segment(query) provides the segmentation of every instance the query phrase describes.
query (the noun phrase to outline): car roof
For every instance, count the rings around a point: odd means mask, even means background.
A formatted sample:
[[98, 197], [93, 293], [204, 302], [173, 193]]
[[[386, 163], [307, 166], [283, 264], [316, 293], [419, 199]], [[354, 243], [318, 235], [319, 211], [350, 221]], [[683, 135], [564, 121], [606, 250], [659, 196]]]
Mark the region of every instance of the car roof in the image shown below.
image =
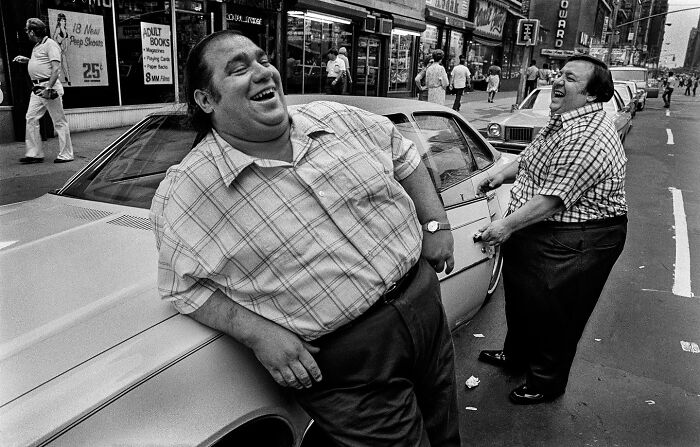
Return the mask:
[[642, 70], [647, 71], [649, 70], [645, 67], [635, 66], [613, 66], [609, 67], [609, 70], [614, 71], [633, 71]]
[[[297, 106], [306, 104], [317, 101], [333, 101], [363, 109], [376, 114], [387, 115], [402, 113], [410, 113], [416, 111], [434, 111], [447, 112], [453, 114], [457, 114], [453, 110], [447, 107], [425, 101], [421, 101], [405, 98], [369, 97], [360, 96], [313, 94], [292, 94], [286, 96], [286, 101], [288, 106]], [[187, 111], [187, 104], [174, 104], [165, 107], [154, 112], [153, 114], [185, 114]]]

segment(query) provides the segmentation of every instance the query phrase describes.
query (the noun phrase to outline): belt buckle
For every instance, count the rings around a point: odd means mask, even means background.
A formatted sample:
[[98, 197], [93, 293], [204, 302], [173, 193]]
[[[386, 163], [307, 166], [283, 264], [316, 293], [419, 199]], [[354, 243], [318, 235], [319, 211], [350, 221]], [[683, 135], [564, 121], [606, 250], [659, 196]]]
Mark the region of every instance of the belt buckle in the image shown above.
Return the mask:
[[399, 284], [399, 281], [397, 281], [392, 284], [385, 292], [381, 297], [382, 301], [386, 304], [388, 304], [392, 302], [396, 299], [396, 297], [390, 296], [397, 288]]

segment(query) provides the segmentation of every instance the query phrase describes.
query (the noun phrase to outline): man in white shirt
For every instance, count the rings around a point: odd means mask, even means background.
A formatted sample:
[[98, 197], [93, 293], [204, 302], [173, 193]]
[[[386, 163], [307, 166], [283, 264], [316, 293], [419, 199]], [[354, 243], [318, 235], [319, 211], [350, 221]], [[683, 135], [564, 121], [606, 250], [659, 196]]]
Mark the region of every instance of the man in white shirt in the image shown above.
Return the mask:
[[466, 59], [465, 56], [459, 56], [459, 64], [454, 67], [451, 72], [451, 78], [450, 87], [455, 94], [455, 100], [453, 106], [453, 110], [460, 111], [461, 99], [465, 88], [470, 82], [471, 74], [465, 63]]
[[664, 102], [664, 108], [670, 108], [671, 97], [673, 90], [678, 86], [678, 82], [675, 76], [674, 76], [673, 72], [669, 72], [669, 76], [667, 80], [665, 89], [662, 98]]
[[340, 47], [338, 51], [338, 58], [344, 62], [346, 69], [345, 73], [346, 75], [345, 84], [345, 88], [343, 93], [350, 93], [351, 88], [352, 80], [350, 73], [350, 65], [349, 60], [347, 56], [347, 49], [344, 47]]
[[28, 74], [32, 80], [33, 86], [26, 116], [26, 133], [25, 137], [26, 153], [19, 161], [24, 164], [43, 162], [44, 156], [40, 134], [40, 118], [48, 111], [53, 121], [55, 129], [58, 135], [60, 151], [53, 163], [63, 163], [73, 161], [74, 156], [68, 123], [63, 109], [62, 98], [64, 92], [62, 84], [58, 78], [61, 64], [61, 50], [59, 45], [47, 36], [47, 28], [43, 21], [37, 18], [31, 18], [26, 21], [25, 30], [30, 40], [35, 43], [30, 59], [24, 56], [16, 56], [13, 61], [19, 63], [28, 63]]
[[346, 68], [345, 63], [338, 56], [338, 52], [335, 48], [331, 48], [328, 52], [328, 60], [326, 70], [327, 70], [326, 93], [329, 94], [341, 95], [344, 89]]
[[524, 96], [527, 96], [531, 91], [535, 89], [537, 81], [539, 69], [538, 69], [536, 64], [536, 60], [533, 60], [530, 66], [526, 70], [526, 80], [525, 91]]

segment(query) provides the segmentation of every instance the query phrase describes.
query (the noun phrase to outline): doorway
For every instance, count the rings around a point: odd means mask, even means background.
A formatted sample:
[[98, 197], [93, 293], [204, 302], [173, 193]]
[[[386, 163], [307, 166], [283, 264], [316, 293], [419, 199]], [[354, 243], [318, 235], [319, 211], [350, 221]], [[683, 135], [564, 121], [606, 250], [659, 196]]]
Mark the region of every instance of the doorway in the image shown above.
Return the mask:
[[196, 43], [211, 32], [209, 25], [208, 16], [203, 13], [176, 10], [177, 54], [177, 69], [179, 84], [179, 98], [180, 102], [187, 102], [184, 86], [184, 76], [186, 60], [189, 53]]
[[376, 37], [359, 37], [358, 45], [357, 66], [357, 77], [354, 88], [354, 94], [364, 96], [378, 96], [379, 92], [378, 85], [381, 66], [381, 41]]

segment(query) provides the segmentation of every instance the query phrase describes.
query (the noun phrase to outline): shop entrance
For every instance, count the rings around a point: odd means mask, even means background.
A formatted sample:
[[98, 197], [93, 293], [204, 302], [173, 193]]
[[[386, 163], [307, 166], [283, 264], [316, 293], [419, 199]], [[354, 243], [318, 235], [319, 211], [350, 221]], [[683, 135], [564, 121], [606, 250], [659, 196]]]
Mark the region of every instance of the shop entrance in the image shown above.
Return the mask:
[[184, 88], [184, 74], [187, 57], [192, 47], [201, 39], [211, 32], [207, 18], [208, 16], [202, 13], [176, 10], [177, 49], [177, 56], [179, 88], [179, 100], [186, 103], [186, 96]]
[[379, 92], [378, 85], [381, 66], [381, 43], [379, 39], [372, 37], [363, 37], [359, 38], [358, 45], [357, 68], [357, 73], [353, 91], [355, 95], [368, 96], [378, 96]]

